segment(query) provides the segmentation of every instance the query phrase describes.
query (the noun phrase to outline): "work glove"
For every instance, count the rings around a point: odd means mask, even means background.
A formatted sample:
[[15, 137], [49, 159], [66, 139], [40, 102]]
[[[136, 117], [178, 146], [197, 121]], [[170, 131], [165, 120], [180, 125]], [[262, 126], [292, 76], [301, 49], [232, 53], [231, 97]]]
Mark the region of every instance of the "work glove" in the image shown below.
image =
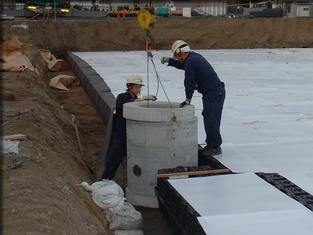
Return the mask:
[[188, 105], [190, 105], [191, 101], [190, 99], [186, 99], [185, 101], [180, 104], [180, 108], [182, 108]]
[[145, 100], [149, 100], [153, 101], [157, 100], [157, 97], [153, 95], [146, 95], [148, 96], [143, 96], [139, 98], [141, 101]]
[[161, 61], [162, 64], [170, 62], [169, 61], [169, 57], [163, 57], [162, 56]]

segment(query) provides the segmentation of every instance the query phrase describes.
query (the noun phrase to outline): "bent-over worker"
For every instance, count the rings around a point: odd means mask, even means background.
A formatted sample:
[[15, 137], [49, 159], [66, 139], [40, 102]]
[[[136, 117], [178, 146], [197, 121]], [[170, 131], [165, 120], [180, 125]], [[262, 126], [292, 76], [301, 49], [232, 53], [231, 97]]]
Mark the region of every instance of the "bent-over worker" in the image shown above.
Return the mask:
[[220, 132], [221, 117], [226, 93], [224, 83], [221, 81], [211, 65], [203, 56], [198, 53], [191, 51], [189, 45], [185, 42], [181, 40], [177, 40], [172, 44], [171, 50], [173, 54], [173, 58], [165, 57], [161, 57], [161, 64], [168, 63], [168, 65], [185, 71], [184, 85], [185, 89], [186, 100], [181, 103], [180, 108], [190, 104], [195, 89], [202, 94], [203, 111], [202, 112], [206, 135], [206, 145], [203, 150], [203, 155], [208, 156], [221, 154], [222, 152], [221, 146], [222, 142], [222, 138]]

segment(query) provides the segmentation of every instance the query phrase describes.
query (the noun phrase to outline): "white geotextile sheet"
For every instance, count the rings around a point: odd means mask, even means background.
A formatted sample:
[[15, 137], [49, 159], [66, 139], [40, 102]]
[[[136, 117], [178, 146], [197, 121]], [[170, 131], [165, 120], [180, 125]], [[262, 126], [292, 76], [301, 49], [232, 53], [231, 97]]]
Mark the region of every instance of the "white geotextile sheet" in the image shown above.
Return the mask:
[[198, 221], [199, 221], [206, 234], [217, 235], [265, 235], [293, 235], [297, 234], [306, 235], [313, 235], [313, 215], [304, 210], [298, 209], [300, 210], [269, 211], [241, 214], [235, 214], [212, 216], [198, 217]]
[[280, 191], [253, 173], [244, 173], [242, 174], [232, 174], [212, 176], [181, 179], [170, 179], [169, 182], [176, 190], [180, 195], [184, 197], [193, 208], [202, 216], [212, 216], [232, 214], [242, 214], [266, 211], [273, 211], [296, 210], [300, 209], [307, 210], [311, 213], [313, 212], [308, 209], [298, 202]]
[[253, 173], [244, 173], [240, 174], [232, 174], [212, 176], [181, 179], [169, 179], [169, 182], [182, 197], [200, 214], [199, 221], [206, 234], [211, 234], [226, 235], [230, 234], [247, 235], [263, 235], [278, 234], [291, 235], [295, 234], [308, 235], [313, 234], [313, 212], [295, 200], [288, 196]]
[[[243, 49], [195, 50], [204, 56], [212, 65], [226, 87], [226, 96], [222, 118], [221, 131], [223, 142], [223, 154], [216, 157], [220, 162], [235, 172], [274, 172], [297, 171], [312, 171], [313, 160], [312, 156], [313, 148], [313, 71], [312, 66], [313, 48], [296, 48], [268, 49]], [[157, 83], [155, 70], [150, 62], [147, 66], [147, 55], [145, 51], [115, 52], [74, 52], [77, 56], [86, 61], [106, 82], [115, 96], [125, 90], [125, 80], [131, 73], [141, 74], [146, 85], [142, 90], [142, 95], [155, 93], [159, 86], [158, 101], [166, 101], [167, 99], [162, 89]], [[182, 102], [185, 98], [183, 82], [184, 76], [184, 71], [161, 64], [160, 60], [162, 56], [170, 56], [170, 50], [153, 51], [153, 59], [160, 79], [169, 99], [174, 102]], [[195, 114], [198, 118], [198, 136], [199, 144], [204, 144], [205, 135], [203, 126], [201, 93], [195, 92], [191, 103], [195, 106]], [[146, 75], [149, 70], [149, 77]]]

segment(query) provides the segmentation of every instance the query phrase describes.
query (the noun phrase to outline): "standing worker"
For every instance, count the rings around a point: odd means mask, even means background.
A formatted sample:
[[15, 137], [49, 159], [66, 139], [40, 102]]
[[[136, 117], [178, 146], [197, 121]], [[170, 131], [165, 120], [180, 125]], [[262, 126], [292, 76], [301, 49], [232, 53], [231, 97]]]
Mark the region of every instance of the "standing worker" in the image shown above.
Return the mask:
[[123, 159], [127, 154], [126, 131], [126, 120], [123, 116], [123, 104], [130, 102], [137, 102], [145, 100], [156, 100], [156, 97], [150, 95], [139, 98], [142, 86], [144, 86], [142, 79], [139, 75], [134, 74], [128, 77], [126, 83], [126, 87], [127, 87], [126, 91], [118, 95], [116, 100], [115, 115], [115, 121], [113, 129], [112, 143], [107, 156], [105, 169], [102, 175], [102, 179], [112, 180], [114, 176], [117, 171], [119, 166]]
[[173, 58], [165, 57], [161, 57], [161, 64], [168, 63], [168, 65], [185, 71], [185, 77], [184, 81], [186, 100], [179, 104], [181, 108], [190, 104], [195, 89], [202, 94], [203, 110], [202, 112], [206, 135], [206, 141], [207, 145], [203, 148], [203, 155], [206, 156], [217, 155], [222, 153], [221, 144], [222, 144], [222, 140], [220, 132], [221, 117], [225, 98], [225, 86], [223, 82], [221, 82], [218, 76], [209, 62], [201, 55], [191, 51], [189, 45], [185, 42], [181, 40], [177, 40], [172, 44], [171, 50], [173, 54]]

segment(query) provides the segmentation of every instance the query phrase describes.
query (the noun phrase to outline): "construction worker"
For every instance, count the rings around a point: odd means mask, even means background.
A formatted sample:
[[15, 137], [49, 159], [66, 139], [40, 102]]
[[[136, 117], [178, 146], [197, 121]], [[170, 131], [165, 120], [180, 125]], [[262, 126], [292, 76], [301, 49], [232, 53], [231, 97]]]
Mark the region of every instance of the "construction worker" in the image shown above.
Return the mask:
[[202, 112], [206, 135], [206, 140], [204, 141], [208, 144], [202, 149], [203, 156], [217, 155], [222, 153], [221, 145], [222, 141], [220, 130], [222, 111], [225, 98], [225, 87], [223, 82], [221, 82], [218, 76], [209, 62], [200, 54], [191, 51], [189, 45], [185, 42], [181, 40], [177, 40], [172, 44], [171, 50], [173, 54], [173, 58], [165, 57], [161, 57], [161, 64], [168, 63], [168, 65], [185, 71], [185, 77], [184, 81], [186, 100], [181, 103], [180, 108], [190, 104], [195, 89], [202, 94], [203, 110]]
[[96, 1], [97, 0], [93, 0], [91, 1], [92, 5], [90, 10], [93, 11], [98, 11], [96, 10], [100, 7], [99, 6]]
[[142, 86], [144, 86], [142, 79], [139, 75], [135, 74], [128, 77], [126, 83], [127, 91], [118, 95], [116, 99], [116, 104], [115, 108], [113, 132], [112, 142], [110, 146], [106, 160], [106, 164], [105, 169], [102, 175], [102, 179], [112, 180], [120, 164], [127, 153], [126, 132], [126, 120], [123, 116], [123, 104], [130, 102], [139, 102], [145, 100], [156, 100], [156, 97], [152, 95], [144, 96], [140, 98], [138, 96], [140, 95]]

